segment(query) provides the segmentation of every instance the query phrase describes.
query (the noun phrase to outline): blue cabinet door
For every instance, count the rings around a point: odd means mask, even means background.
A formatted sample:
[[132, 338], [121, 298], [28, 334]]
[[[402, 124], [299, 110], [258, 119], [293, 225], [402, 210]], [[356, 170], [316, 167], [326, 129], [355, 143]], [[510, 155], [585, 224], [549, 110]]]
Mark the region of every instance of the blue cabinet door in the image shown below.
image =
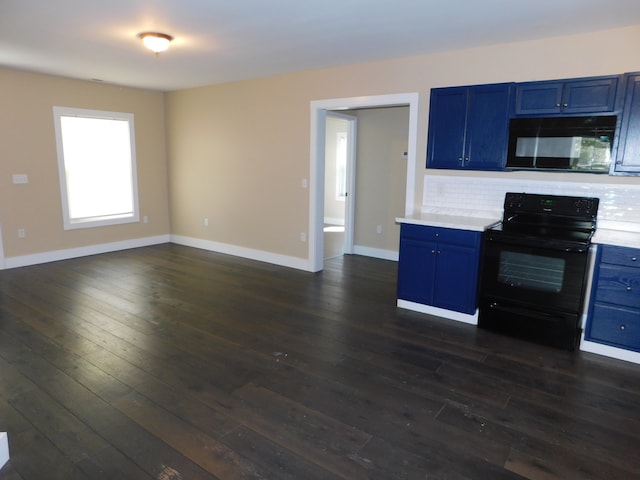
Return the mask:
[[401, 236], [398, 269], [398, 274], [397, 297], [400, 299], [422, 304], [429, 305], [433, 304], [433, 286], [437, 245], [435, 243], [407, 238]]
[[539, 114], [555, 114], [560, 112], [560, 108], [562, 97], [563, 83], [558, 81], [548, 82], [529, 82], [516, 85], [515, 104], [515, 113], [528, 115]]
[[625, 102], [623, 107], [620, 131], [618, 143], [617, 155], [612, 169], [612, 173], [631, 173], [640, 172], [640, 73], [626, 75], [625, 82]]
[[504, 83], [461, 87], [437, 88], [431, 90], [427, 154], [427, 168], [488, 170], [502, 170], [505, 164], [508, 136], [508, 124], [510, 112], [512, 108], [511, 83]]
[[620, 80], [620, 76], [605, 76], [571, 80], [557, 81], [526, 82], [515, 85], [515, 115], [547, 115], [589, 113], [600, 113], [611, 112], [616, 109], [616, 97]]
[[465, 143], [464, 167], [476, 170], [501, 170], [505, 168], [508, 139], [508, 130], [511, 107], [511, 98], [510, 94], [511, 84], [491, 84], [471, 87], [469, 95], [469, 102]]
[[427, 166], [433, 168], [459, 169], [463, 167], [465, 153], [464, 148], [467, 117], [468, 87], [452, 87], [450, 88], [440, 88], [432, 89], [430, 101], [427, 158]]
[[563, 95], [562, 112], [566, 114], [581, 113], [598, 113], [611, 112], [615, 110], [615, 106], [616, 96], [620, 79], [618, 75], [587, 80], [578, 80], [566, 82], [563, 90]]
[[479, 256], [481, 233], [469, 231], [407, 224], [401, 224], [401, 230], [397, 295], [399, 299], [473, 315], [476, 309]]
[[438, 249], [438, 255], [436, 265], [433, 300], [435, 306], [446, 309], [469, 314], [475, 314], [477, 302], [477, 293], [478, 261], [479, 253], [478, 249], [453, 245], [439, 244]]

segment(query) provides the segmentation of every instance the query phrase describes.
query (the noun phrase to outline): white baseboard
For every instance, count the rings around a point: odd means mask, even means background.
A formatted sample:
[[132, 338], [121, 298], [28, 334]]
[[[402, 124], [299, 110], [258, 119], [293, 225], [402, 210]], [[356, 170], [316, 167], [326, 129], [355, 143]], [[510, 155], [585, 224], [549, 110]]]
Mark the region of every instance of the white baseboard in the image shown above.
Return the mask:
[[0, 432], [0, 468], [2, 468], [9, 460], [8, 436], [6, 432]]
[[296, 269], [310, 271], [310, 264], [308, 259], [276, 254], [269, 252], [216, 242], [189, 237], [175, 235], [171, 235], [170, 241], [177, 244], [230, 255]]
[[354, 254], [376, 258], [394, 261], [398, 261], [399, 257], [399, 252], [390, 250], [379, 249], [370, 247], [360, 246], [355, 245], [354, 248]]
[[478, 314], [477, 310], [473, 315], [458, 312], [422, 304], [399, 299], [397, 299], [397, 307], [428, 314], [444, 318], [474, 325], [477, 325], [478, 321]]
[[88, 246], [69, 249], [46, 252], [36, 254], [5, 258], [4, 268], [8, 269], [51, 262], [116, 251], [166, 243], [170, 243], [170, 235], [159, 235], [161, 236], [148, 237]]
[[606, 345], [595, 342], [588, 341], [583, 338], [580, 344], [579, 350], [587, 352], [593, 353], [629, 362], [637, 364], [640, 364], [640, 353], [627, 350]]
[[[111, 252], [166, 243], [173, 243], [254, 260], [311, 272], [309, 259], [289, 256], [227, 244], [178, 235], [163, 235], [87, 246], [14, 257], [5, 257], [4, 266], [0, 265], [0, 270], [27, 266]], [[398, 261], [398, 252], [361, 246], [354, 246], [354, 254], [394, 261]]]

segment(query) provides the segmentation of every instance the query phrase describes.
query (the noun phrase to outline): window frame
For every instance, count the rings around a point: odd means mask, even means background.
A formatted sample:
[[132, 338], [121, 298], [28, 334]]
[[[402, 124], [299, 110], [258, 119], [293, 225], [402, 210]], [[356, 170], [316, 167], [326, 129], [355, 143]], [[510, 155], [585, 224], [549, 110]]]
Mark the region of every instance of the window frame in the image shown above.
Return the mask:
[[[57, 157], [64, 230], [82, 229], [140, 222], [138, 190], [134, 116], [132, 113], [118, 112], [67, 107], [54, 106], [53, 109], [57, 151]], [[131, 167], [131, 188], [133, 208], [133, 212], [74, 219], [70, 217], [66, 168], [64, 154], [61, 117], [77, 117], [126, 121], [129, 129]]]

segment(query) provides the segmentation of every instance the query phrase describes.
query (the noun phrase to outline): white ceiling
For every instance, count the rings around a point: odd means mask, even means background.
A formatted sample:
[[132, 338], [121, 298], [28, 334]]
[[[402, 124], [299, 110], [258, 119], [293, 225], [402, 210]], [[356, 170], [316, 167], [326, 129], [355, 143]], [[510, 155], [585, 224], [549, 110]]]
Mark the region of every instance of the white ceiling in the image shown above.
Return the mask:
[[[640, 24], [640, 0], [161, 0], [0, 0], [0, 66], [84, 79], [96, 79], [110, 83], [166, 91], [303, 70], [498, 43], [576, 33]], [[137, 34], [148, 29], [174, 35], [175, 39], [169, 51], [156, 56], [142, 46]]]

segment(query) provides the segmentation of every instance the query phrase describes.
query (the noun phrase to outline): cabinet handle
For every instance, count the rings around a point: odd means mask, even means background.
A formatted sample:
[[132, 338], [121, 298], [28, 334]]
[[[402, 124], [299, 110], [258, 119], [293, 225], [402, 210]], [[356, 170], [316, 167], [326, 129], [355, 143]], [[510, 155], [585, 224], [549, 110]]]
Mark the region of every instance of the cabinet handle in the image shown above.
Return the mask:
[[625, 327], [626, 329], [625, 325], [621, 325], [620, 328], [621, 331], [625, 331]]
[[637, 261], [637, 257], [633, 256], [635, 257], [631, 257], [631, 261], [635, 262]]
[[568, 107], [568, 105], [569, 104], [565, 103], [563, 105], [564, 108]]
[[632, 291], [632, 287], [631, 286], [627, 286], [626, 289], [627, 292], [631, 292]]
[[436, 250], [434, 249], [432, 249], [431, 252], [432, 254], [436, 254]]
[[560, 107], [560, 103], [558, 103], [557, 102], [556, 107]]

